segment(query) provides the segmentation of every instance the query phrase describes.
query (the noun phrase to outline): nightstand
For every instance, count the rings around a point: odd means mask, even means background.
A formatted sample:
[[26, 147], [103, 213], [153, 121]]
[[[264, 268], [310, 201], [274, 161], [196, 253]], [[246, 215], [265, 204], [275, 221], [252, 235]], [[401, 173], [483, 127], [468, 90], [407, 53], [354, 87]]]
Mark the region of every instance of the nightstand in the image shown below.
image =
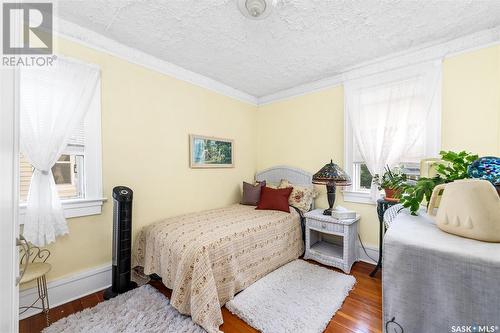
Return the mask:
[[305, 232], [306, 246], [304, 258], [311, 259], [323, 264], [339, 268], [348, 274], [353, 264], [358, 260], [357, 241], [357, 225], [360, 218], [358, 214], [355, 219], [338, 220], [329, 216], [323, 215], [323, 210], [318, 209], [305, 213], [306, 223]]

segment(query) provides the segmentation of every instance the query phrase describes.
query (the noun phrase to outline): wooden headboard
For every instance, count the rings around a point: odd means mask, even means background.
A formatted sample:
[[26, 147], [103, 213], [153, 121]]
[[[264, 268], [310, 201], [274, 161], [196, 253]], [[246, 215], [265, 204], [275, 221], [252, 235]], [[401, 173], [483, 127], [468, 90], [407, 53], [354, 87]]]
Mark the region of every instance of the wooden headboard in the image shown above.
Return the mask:
[[312, 186], [312, 174], [306, 171], [300, 169], [287, 166], [276, 166], [256, 173], [255, 178], [256, 181], [261, 181], [266, 180], [267, 183], [274, 184], [279, 184], [282, 179], [287, 179], [290, 183], [302, 186]]

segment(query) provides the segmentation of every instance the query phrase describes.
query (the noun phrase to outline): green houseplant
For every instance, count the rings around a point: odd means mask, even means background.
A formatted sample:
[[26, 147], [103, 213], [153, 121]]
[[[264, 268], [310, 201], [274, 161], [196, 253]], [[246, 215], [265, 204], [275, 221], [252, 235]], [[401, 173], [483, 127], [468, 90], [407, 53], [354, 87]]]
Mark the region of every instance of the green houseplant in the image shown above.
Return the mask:
[[439, 184], [452, 182], [459, 179], [468, 178], [467, 170], [469, 165], [476, 160], [479, 156], [465, 151], [458, 152], [448, 151], [440, 151], [442, 162], [436, 166], [437, 176], [432, 178], [427, 178], [423, 177], [419, 179], [414, 183], [405, 183], [402, 187], [402, 193], [400, 199], [401, 204], [405, 207], [409, 209], [412, 215], [416, 215], [421, 203], [425, 200], [429, 202], [434, 187]]
[[399, 200], [403, 186], [407, 180], [406, 174], [402, 173], [400, 168], [395, 168], [391, 169], [388, 165], [387, 167], [386, 165], [384, 174], [380, 177], [377, 175], [374, 176], [374, 182], [378, 185], [379, 189], [384, 189], [385, 195], [386, 200]]

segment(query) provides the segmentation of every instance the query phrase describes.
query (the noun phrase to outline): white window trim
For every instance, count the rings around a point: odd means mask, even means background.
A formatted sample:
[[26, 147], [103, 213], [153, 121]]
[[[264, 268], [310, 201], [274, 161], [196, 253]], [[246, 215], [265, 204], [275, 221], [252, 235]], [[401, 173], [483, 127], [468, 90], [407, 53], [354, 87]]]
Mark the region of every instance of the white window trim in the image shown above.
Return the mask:
[[[344, 103], [344, 169], [349, 176], [353, 179], [353, 158], [354, 140], [352, 130], [350, 126], [348, 117], [346, 109]], [[349, 202], [367, 204], [375, 204], [371, 198], [369, 191], [354, 191], [351, 186], [347, 187], [343, 187], [342, 192], [344, 201]]]
[[359, 203], [364, 204], [370, 204], [375, 205], [375, 202], [371, 199], [370, 194], [369, 192], [355, 191], [347, 189], [343, 189], [343, 197], [345, 202]]
[[[441, 126], [442, 104], [442, 70], [441, 73], [440, 82], [433, 102], [432, 109], [427, 119], [426, 134], [427, 137], [425, 150], [428, 157], [437, 157], [439, 153], [441, 145]], [[346, 105], [346, 100], [344, 97], [344, 169], [351, 178], [353, 177], [353, 159], [354, 139], [348, 116]], [[370, 198], [370, 192], [360, 191], [354, 191], [351, 186], [342, 189], [344, 201], [356, 203], [370, 204], [375, 205], [376, 203]], [[394, 74], [394, 81], [401, 78]], [[388, 71], [395, 73], [398, 71]]]
[[[85, 198], [67, 199], [61, 199], [61, 203], [63, 208], [65, 217], [70, 218], [102, 214], [102, 204], [108, 199], [103, 197], [102, 184], [102, 158], [101, 123], [101, 85], [99, 80], [98, 88], [84, 120], [85, 140], [85, 149], [84, 154], [85, 158], [84, 167], [85, 182], [84, 187]], [[20, 224], [24, 224], [24, 217], [26, 213], [26, 203], [24, 202], [19, 205]]]
[[[70, 218], [101, 214], [102, 210], [102, 204], [108, 199], [104, 198], [94, 199], [89, 199], [85, 198], [83, 199], [71, 199], [61, 200], [61, 203], [64, 210], [64, 214], [65, 218]], [[26, 213], [26, 203], [21, 203], [19, 209], [20, 220], [20, 224], [24, 224], [24, 217]]]

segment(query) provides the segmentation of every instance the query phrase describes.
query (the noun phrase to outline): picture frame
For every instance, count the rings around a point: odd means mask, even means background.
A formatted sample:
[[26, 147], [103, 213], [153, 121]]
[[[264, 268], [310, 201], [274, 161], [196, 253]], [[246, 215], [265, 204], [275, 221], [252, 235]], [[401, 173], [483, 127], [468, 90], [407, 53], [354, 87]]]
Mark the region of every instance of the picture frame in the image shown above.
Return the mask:
[[201, 135], [189, 134], [190, 148], [190, 168], [234, 168], [234, 140]]

